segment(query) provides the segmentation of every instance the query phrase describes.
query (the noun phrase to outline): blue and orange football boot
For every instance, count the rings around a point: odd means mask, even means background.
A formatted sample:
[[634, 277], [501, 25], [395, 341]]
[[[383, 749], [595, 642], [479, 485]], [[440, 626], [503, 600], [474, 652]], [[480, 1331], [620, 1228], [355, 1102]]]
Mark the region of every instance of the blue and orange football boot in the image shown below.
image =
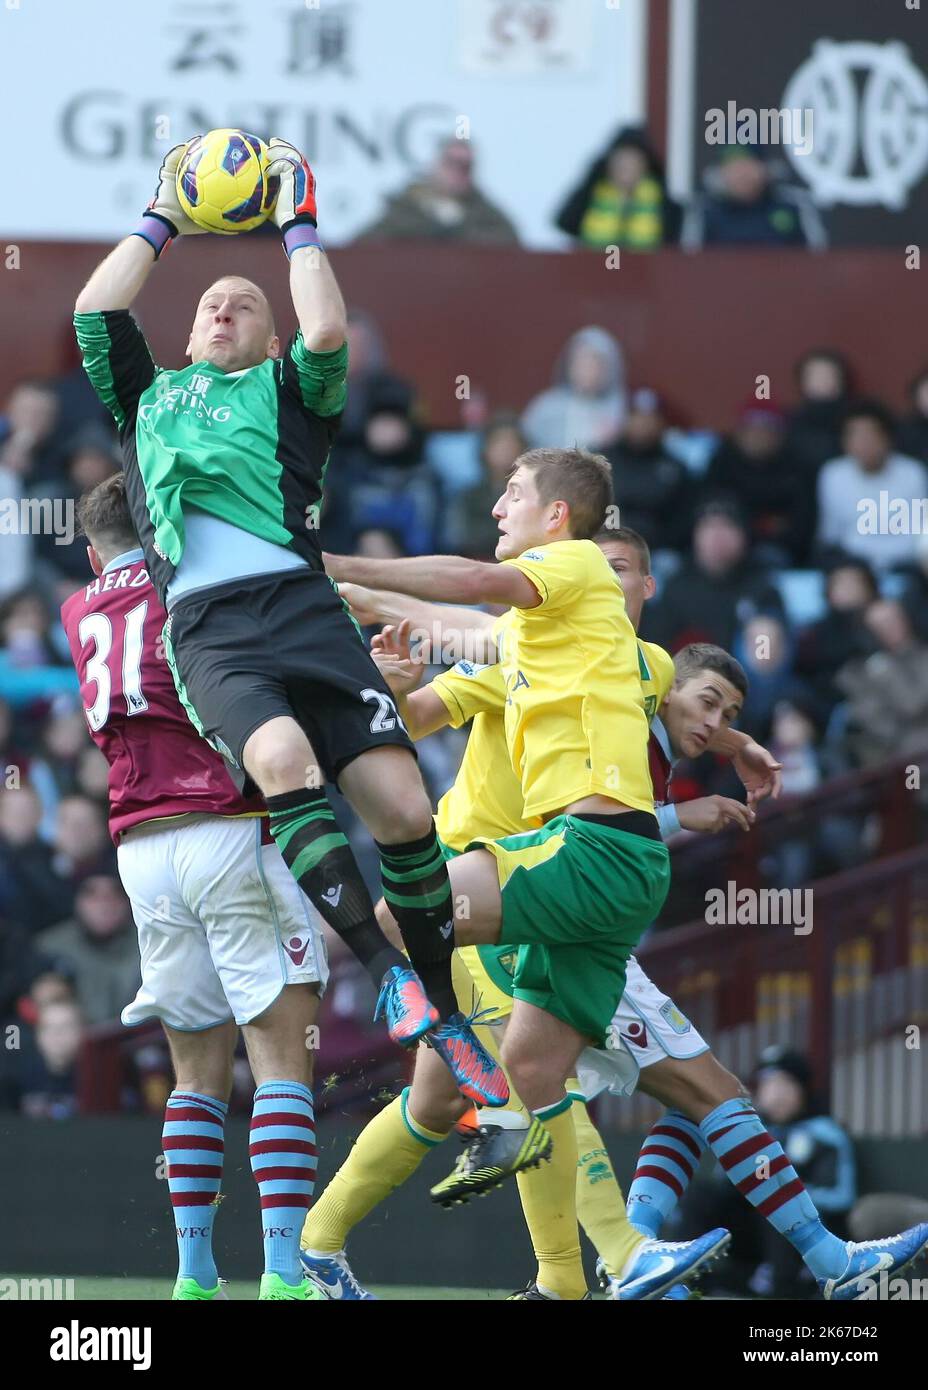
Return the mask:
[[488, 1009], [465, 1015], [460, 1012], [453, 1013], [442, 1023], [428, 1032], [427, 1041], [450, 1069], [461, 1094], [479, 1107], [500, 1107], [506, 1105], [510, 1095], [508, 1083], [502, 1069], [478, 1040], [473, 1025], [496, 1011]]
[[385, 1016], [391, 1039], [400, 1046], [409, 1047], [417, 1042], [439, 1022], [438, 1010], [430, 1003], [420, 979], [413, 969], [395, 965], [390, 967], [384, 976], [375, 1009], [374, 1022]]

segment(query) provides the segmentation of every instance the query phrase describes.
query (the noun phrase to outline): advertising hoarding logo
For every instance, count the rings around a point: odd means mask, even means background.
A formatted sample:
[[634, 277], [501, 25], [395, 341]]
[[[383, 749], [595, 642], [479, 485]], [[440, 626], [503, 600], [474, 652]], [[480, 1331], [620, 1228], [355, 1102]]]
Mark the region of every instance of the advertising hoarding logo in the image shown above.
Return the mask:
[[928, 82], [903, 43], [841, 42], [824, 39], [815, 44], [811, 55], [796, 71], [785, 89], [782, 106], [814, 109], [816, 136], [813, 149], [799, 160], [787, 145], [786, 151], [799, 174], [808, 182], [819, 204], [882, 205], [894, 211], [905, 207], [910, 189], [928, 169]]

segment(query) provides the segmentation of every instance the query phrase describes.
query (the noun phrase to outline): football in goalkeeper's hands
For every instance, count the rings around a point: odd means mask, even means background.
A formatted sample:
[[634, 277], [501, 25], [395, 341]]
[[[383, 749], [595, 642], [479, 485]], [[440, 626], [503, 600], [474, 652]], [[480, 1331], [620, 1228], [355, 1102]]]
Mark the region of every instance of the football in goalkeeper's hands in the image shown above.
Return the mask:
[[177, 193], [181, 207], [188, 217], [203, 229], [223, 234], [233, 234], [253, 229], [266, 219], [276, 199], [279, 180], [267, 173], [269, 160], [268, 147], [258, 137], [236, 129], [218, 129], [190, 139], [178, 164], [176, 177]]

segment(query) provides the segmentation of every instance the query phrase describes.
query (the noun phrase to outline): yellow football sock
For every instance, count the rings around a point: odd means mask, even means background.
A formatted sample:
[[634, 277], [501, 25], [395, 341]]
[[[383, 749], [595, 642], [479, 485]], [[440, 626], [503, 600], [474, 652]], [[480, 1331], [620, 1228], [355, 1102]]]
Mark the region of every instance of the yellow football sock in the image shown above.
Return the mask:
[[566, 1300], [580, 1300], [586, 1292], [586, 1282], [581, 1259], [576, 1204], [577, 1145], [572, 1119], [570, 1098], [566, 1096], [562, 1103], [536, 1113], [549, 1132], [553, 1142], [551, 1159], [538, 1167], [518, 1174], [517, 1179], [523, 1210], [538, 1263], [537, 1283], [544, 1290]]
[[571, 1109], [578, 1148], [578, 1164], [576, 1172], [576, 1193], [577, 1213], [581, 1225], [603, 1260], [610, 1275], [620, 1274], [632, 1253], [644, 1238], [628, 1221], [623, 1194], [601, 1136], [592, 1121], [585, 1103], [575, 1098]]
[[430, 1149], [448, 1136], [428, 1130], [417, 1122], [408, 1111], [408, 1089], [376, 1115], [362, 1131], [345, 1161], [307, 1214], [301, 1236], [301, 1248], [327, 1254], [336, 1253], [344, 1248], [348, 1234], [367, 1214], [415, 1171]]
[[[501, 1030], [491, 1024], [477, 1026], [478, 1036], [488, 1052], [502, 1069], [510, 1087], [510, 1098], [504, 1110], [523, 1117], [525, 1126], [529, 1125], [531, 1116], [517, 1094], [511, 1078], [503, 1063], [501, 1054], [502, 1034]], [[476, 1113], [480, 1124], [500, 1123], [501, 1109], [497, 1107], [479, 1107]]]

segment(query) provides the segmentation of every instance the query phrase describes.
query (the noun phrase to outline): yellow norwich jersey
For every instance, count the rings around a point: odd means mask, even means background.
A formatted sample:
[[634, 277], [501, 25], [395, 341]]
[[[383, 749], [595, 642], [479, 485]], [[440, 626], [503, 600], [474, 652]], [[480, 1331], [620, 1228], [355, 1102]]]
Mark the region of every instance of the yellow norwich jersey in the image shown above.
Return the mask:
[[673, 658], [666, 650], [656, 644], [638, 640], [639, 658], [639, 671], [645, 705], [645, 711], [649, 724], [659, 709], [669, 692], [675, 677]]
[[515, 566], [530, 579], [542, 599], [537, 607], [511, 610], [495, 629], [506, 683], [505, 727], [511, 762], [521, 780], [525, 814], [532, 817], [549, 815], [580, 799], [598, 793], [639, 811], [654, 811], [647, 750], [648, 722], [640, 677], [640, 657], [635, 632], [627, 615], [620, 583], [598, 546], [591, 541], [564, 541], [531, 549], [505, 563]]
[[[436, 810], [436, 829], [443, 844], [461, 854], [473, 840], [484, 837], [496, 839], [541, 825], [540, 818], [524, 818], [522, 788], [510, 762], [504, 724], [505, 684], [502, 667], [462, 661], [430, 683], [448, 710], [451, 726], [457, 728], [472, 719], [472, 726], [454, 784], [441, 799]], [[662, 647], [639, 641], [639, 672], [648, 720], [658, 711], [675, 678], [672, 658]], [[495, 1007], [501, 1017], [511, 1010], [511, 998], [502, 992], [487, 973], [478, 946], [464, 946], [456, 952], [486, 1005]]]
[[509, 759], [503, 715], [506, 695], [504, 673], [498, 664], [482, 665], [463, 660], [430, 683], [448, 711], [452, 728], [474, 720], [454, 783], [438, 803], [435, 826], [441, 840], [452, 849], [462, 853], [473, 839], [484, 837], [496, 839], [541, 825], [540, 819], [526, 821], [521, 786]]

